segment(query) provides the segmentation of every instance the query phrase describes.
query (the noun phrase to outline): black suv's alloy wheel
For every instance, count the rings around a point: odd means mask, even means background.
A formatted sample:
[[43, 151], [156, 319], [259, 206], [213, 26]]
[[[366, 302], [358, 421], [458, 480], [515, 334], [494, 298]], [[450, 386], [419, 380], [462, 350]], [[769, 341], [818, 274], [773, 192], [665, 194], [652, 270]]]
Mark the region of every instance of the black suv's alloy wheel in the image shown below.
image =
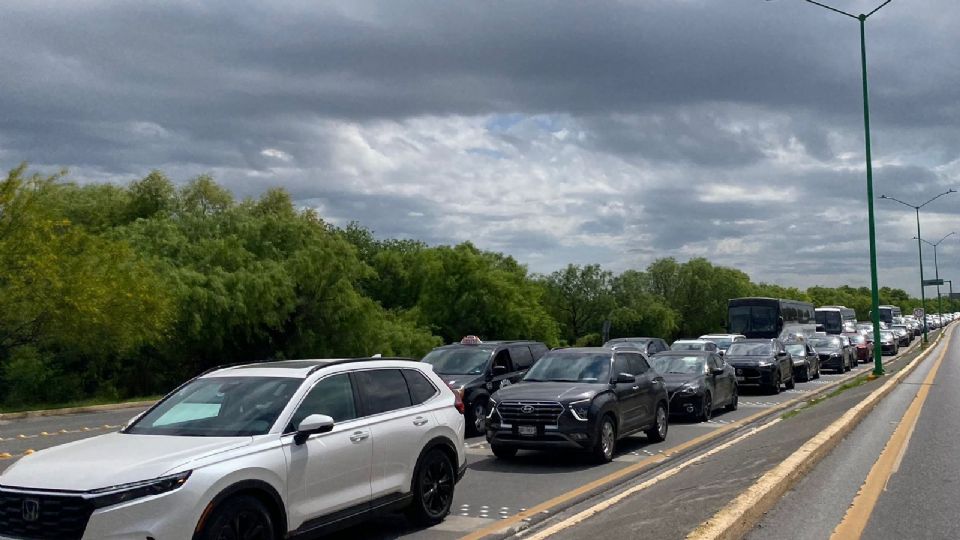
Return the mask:
[[594, 455], [597, 461], [601, 463], [605, 463], [611, 461], [615, 452], [616, 442], [616, 429], [612, 417], [608, 415], [603, 417], [597, 433], [597, 438], [594, 449]]
[[652, 442], [663, 442], [666, 438], [668, 428], [667, 407], [662, 403], [657, 405], [657, 409], [655, 415], [655, 426], [644, 432], [648, 439]]

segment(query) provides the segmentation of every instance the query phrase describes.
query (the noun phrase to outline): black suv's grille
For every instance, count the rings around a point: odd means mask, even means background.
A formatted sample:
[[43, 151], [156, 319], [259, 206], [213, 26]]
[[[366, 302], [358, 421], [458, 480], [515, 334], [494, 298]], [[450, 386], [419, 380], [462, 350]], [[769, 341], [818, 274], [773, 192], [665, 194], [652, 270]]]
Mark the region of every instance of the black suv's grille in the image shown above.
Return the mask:
[[564, 409], [562, 405], [558, 402], [532, 401], [503, 401], [498, 404], [497, 408], [499, 414], [504, 422], [512, 424], [518, 423], [556, 424], [560, 415]]
[[43, 494], [26, 494], [0, 488], [0, 534], [24, 539], [51, 540], [79, 540], [83, 535], [89, 519], [94, 509], [92, 504], [79, 496]]

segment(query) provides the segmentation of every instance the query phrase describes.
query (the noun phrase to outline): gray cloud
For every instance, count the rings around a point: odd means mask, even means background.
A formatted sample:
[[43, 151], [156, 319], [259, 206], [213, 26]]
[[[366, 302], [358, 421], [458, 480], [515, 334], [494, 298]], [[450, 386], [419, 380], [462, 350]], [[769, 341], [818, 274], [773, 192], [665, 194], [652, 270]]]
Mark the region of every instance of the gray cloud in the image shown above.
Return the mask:
[[[658, 256], [702, 256], [741, 267], [761, 279], [799, 284], [865, 282], [866, 219], [857, 23], [799, 1], [728, 0], [563, 2], [346, 1], [321, 3], [232, 1], [140, 3], [99, 0], [66, 3], [44, 0], [5, 2], [0, 57], [5, 89], [0, 94], [0, 162], [9, 166], [26, 159], [41, 167], [69, 166], [81, 180], [128, 180], [159, 167], [181, 180], [208, 171], [243, 197], [280, 184], [303, 204], [315, 204], [332, 222], [361, 221], [385, 236], [415, 237], [431, 242], [475, 241], [480, 247], [508, 251], [543, 272], [568, 262], [600, 262], [618, 270], [643, 264]], [[933, 0], [921, 8], [895, 1], [868, 22], [877, 193], [922, 200], [960, 182], [960, 68], [953, 52], [960, 48], [956, 2]], [[877, 203], [882, 279], [914, 291], [909, 209]], [[956, 229], [959, 199], [930, 205], [930, 235]], [[801, 243], [826, 246], [786, 269], [778, 263], [785, 248]], [[878, 1], [835, 0], [853, 12], [871, 9]]]

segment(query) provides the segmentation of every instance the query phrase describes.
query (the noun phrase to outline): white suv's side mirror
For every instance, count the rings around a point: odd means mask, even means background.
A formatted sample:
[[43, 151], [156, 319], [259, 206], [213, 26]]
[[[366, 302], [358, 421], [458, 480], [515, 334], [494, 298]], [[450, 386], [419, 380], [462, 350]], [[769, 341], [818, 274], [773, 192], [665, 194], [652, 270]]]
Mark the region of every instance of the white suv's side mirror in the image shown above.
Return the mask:
[[312, 434], [326, 433], [332, 430], [334, 426], [334, 421], [332, 417], [320, 414], [312, 414], [303, 419], [297, 427], [297, 431], [294, 437], [294, 442], [298, 445], [303, 444]]

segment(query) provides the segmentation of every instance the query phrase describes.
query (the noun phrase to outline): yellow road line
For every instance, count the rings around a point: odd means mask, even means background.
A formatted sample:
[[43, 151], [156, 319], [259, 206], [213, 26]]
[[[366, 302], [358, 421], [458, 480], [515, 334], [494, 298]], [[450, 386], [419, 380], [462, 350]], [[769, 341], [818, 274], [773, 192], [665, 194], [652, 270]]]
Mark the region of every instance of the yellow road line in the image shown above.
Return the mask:
[[833, 532], [831, 540], [855, 540], [860, 538], [869, 521], [871, 515], [891, 476], [899, 466], [900, 461], [905, 453], [921, 412], [939, 368], [948, 351], [949, 339], [943, 347], [937, 359], [929, 371], [912, 402], [872, 468], [843, 519]]
[[[904, 379], [929, 357], [943, 336], [942, 332], [932, 347], [923, 352], [884, 382], [882, 386], [870, 393], [853, 408], [805, 443], [801, 447], [770, 470], [708, 520], [702, 523], [687, 536], [688, 540], [700, 540], [737, 539], [745, 537], [757, 522], [780, 500], [784, 493], [827, 455], [846, 435], [850, 433], [871, 410]], [[948, 347], [952, 333], [947, 335], [944, 348]]]

